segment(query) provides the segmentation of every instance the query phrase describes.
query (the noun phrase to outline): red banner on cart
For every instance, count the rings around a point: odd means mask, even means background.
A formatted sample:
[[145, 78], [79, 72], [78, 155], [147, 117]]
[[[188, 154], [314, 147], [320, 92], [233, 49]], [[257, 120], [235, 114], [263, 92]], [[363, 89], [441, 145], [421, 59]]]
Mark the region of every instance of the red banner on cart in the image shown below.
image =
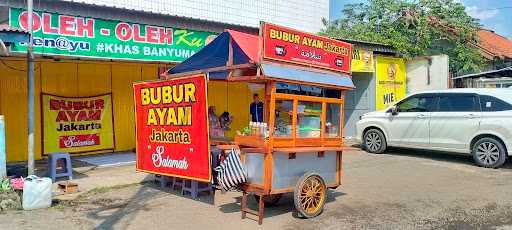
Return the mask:
[[189, 77], [160, 81], [135, 83], [134, 87], [137, 145], [137, 169], [141, 171], [163, 175], [172, 176], [209, 182], [211, 177], [208, 127], [207, 120], [207, 105], [206, 80], [204, 75], [197, 75]]
[[263, 23], [262, 27], [263, 29], [263, 58], [268, 59], [298, 64], [337, 71], [349, 73], [350, 69], [352, 54], [352, 44], [307, 33], [288, 28], [267, 23]]

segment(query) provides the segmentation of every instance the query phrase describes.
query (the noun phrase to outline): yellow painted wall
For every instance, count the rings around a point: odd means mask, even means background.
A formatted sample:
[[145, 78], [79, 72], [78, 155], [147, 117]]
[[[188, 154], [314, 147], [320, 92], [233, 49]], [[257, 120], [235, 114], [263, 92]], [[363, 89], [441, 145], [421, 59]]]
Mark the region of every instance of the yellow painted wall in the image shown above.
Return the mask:
[[[0, 63], [0, 114], [5, 115], [5, 124], [7, 161], [19, 161], [26, 160], [28, 146], [27, 135], [27, 92], [26, 71], [26, 62], [22, 60], [7, 61], [3, 60]], [[36, 100], [35, 106], [36, 110], [35, 123], [36, 121], [35, 139], [40, 140], [41, 135], [40, 128], [40, 119], [39, 100]], [[40, 63], [36, 63], [35, 68], [35, 81], [36, 85], [40, 85], [40, 73], [41, 67]], [[35, 149], [38, 157], [40, 154], [40, 144], [36, 144]], [[40, 93], [40, 87], [36, 87], [36, 93]]]
[[[36, 61], [35, 72], [36, 89], [35, 118], [35, 147], [36, 159], [41, 159], [41, 121], [40, 98], [41, 92], [61, 96], [84, 97], [112, 92], [115, 142], [115, 151], [131, 150], [135, 148], [132, 83], [136, 81], [157, 79], [159, 67], [169, 67], [161, 64], [96, 61], [78, 61], [68, 60], [56, 61], [49, 59], [40, 59]], [[23, 58], [2, 58], [0, 64], [0, 114], [5, 115], [6, 129], [6, 149], [8, 162], [23, 161], [27, 160], [27, 112], [26, 63]]]
[[[135, 135], [133, 106], [132, 83], [138, 81], [156, 79], [159, 67], [169, 67], [162, 64], [95, 61], [78, 61], [68, 60], [56, 61], [49, 59], [37, 59], [35, 69], [36, 92], [35, 115], [35, 147], [36, 159], [41, 159], [41, 121], [40, 94], [45, 93], [61, 96], [82, 97], [112, 93], [115, 143], [115, 152], [135, 149]], [[0, 64], [0, 114], [5, 116], [6, 128], [7, 162], [25, 161], [27, 157], [27, 116], [26, 63], [23, 58], [2, 58]], [[234, 118], [230, 131], [226, 132], [225, 136], [231, 136], [248, 125], [250, 117], [249, 112], [249, 106], [252, 101], [253, 92], [248, 88], [247, 83], [239, 83], [216, 81], [209, 81], [208, 86], [208, 98], [209, 104], [215, 106], [218, 115], [225, 111], [229, 112]], [[264, 90], [258, 92], [263, 100]]]
[[[220, 116], [224, 111], [228, 111], [233, 116], [233, 120], [230, 131], [225, 132], [225, 136], [233, 137], [236, 133], [237, 130], [241, 130], [245, 127], [249, 125], [250, 118], [249, 107], [253, 100], [253, 94], [255, 93], [250, 90], [246, 83], [242, 83], [217, 81], [210, 81], [208, 84], [208, 104], [211, 106], [215, 106], [217, 115]], [[260, 96], [260, 100], [263, 101], [264, 97], [264, 89], [257, 92]]]
[[123, 150], [134, 148], [135, 138], [135, 123], [134, 118], [132, 82], [139, 81], [141, 80], [141, 68], [137, 65], [124, 65], [120, 66], [113, 66], [113, 82], [112, 86], [113, 96], [113, 104], [116, 109], [114, 111], [114, 125], [116, 149]]

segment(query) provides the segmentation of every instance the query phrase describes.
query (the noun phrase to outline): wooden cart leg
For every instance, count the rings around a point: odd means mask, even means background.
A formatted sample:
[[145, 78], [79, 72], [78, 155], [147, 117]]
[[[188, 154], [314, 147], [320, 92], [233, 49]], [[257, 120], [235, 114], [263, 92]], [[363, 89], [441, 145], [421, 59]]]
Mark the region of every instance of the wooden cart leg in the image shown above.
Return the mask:
[[247, 194], [248, 193], [244, 192], [243, 193], [241, 204], [241, 218], [244, 219], [246, 218], [247, 200]]
[[246, 218], [247, 213], [251, 214], [252, 215], [258, 216], [258, 224], [261, 225], [262, 225], [263, 220], [264, 216], [264, 195], [260, 195], [259, 197], [258, 204], [258, 211], [253, 210], [248, 208], [247, 201], [248, 194], [247, 192], [243, 192], [241, 204], [241, 217], [242, 219]]
[[264, 215], [264, 195], [260, 195], [259, 202], [258, 219], [258, 224], [261, 225], [262, 225], [262, 223]]

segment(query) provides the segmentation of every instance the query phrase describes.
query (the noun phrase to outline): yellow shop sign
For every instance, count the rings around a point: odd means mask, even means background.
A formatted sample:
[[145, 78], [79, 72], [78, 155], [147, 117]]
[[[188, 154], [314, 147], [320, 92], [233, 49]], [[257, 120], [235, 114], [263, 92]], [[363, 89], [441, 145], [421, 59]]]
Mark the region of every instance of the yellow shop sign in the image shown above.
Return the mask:
[[406, 93], [406, 71], [405, 60], [400, 58], [393, 58], [389, 57], [377, 56], [376, 69], [376, 109], [380, 110], [384, 109], [405, 97]]
[[370, 50], [358, 49], [354, 49], [352, 54], [351, 71], [354, 72], [374, 72], [373, 52]]

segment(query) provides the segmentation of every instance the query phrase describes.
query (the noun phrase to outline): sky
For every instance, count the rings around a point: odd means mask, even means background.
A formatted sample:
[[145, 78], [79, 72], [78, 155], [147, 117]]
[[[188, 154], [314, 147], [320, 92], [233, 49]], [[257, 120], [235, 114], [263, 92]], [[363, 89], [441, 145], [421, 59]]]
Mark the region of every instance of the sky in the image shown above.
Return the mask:
[[[466, 7], [466, 12], [475, 18], [478, 18], [483, 27], [494, 31], [498, 34], [502, 35], [512, 40], [512, 0], [460, 0]], [[365, 0], [330, 0], [330, 19], [333, 20], [341, 17], [341, 11], [345, 4], [361, 2]]]

